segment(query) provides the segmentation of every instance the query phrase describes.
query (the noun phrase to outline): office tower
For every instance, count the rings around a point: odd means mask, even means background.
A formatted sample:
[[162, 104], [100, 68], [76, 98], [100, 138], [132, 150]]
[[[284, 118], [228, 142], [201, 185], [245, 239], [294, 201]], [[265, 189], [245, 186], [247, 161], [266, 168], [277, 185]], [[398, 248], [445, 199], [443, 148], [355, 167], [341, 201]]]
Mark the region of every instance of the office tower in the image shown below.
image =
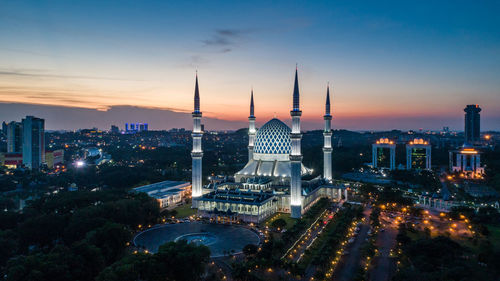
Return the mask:
[[4, 135], [7, 135], [7, 129], [8, 125], [4, 120], [2, 123], [2, 131]]
[[22, 139], [23, 139], [22, 151], [23, 155], [23, 164], [28, 168], [32, 169], [36, 169], [40, 167], [45, 160], [44, 126], [44, 119], [37, 118], [33, 116], [26, 116], [22, 121], [23, 135]]
[[467, 105], [464, 111], [466, 112], [465, 117], [465, 129], [464, 133], [465, 137], [465, 143], [470, 145], [477, 144], [480, 140], [480, 116], [481, 108], [477, 105]]
[[13, 121], [7, 124], [7, 152], [10, 153], [18, 153], [22, 152], [22, 123]]

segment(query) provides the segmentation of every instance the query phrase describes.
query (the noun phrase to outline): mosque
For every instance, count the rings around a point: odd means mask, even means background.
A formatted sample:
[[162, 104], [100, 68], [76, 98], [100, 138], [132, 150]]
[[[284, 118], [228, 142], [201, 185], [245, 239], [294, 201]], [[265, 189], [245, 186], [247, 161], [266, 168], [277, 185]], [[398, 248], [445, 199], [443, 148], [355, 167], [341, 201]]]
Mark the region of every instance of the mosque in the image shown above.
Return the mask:
[[347, 201], [347, 191], [344, 186], [332, 185], [332, 168], [331, 123], [329, 87], [327, 87], [324, 121], [324, 139], [323, 154], [324, 168], [323, 175], [312, 179], [306, 180], [302, 178], [312, 174], [312, 170], [302, 164], [300, 119], [302, 114], [300, 107], [300, 99], [297, 68], [296, 68], [293, 95], [293, 106], [290, 112], [292, 119], [292, 128], [288, 127], [285, 123], [274, 117], [257, 130], [255, 126], [254, 104], [253, 91], [251, 91], [248, 137], [249, 135], [248, 154], [248, 163], [234, 176], [235, 182], [221, 184], [214, 188], [202, 187], [202, 140], [203, 132], [201, 128], [200, 94], [198, 84], [198, 77], [196, 75], [194, 102], [192, 139], [193, 137], [192, 162], [192, 207], [197, 209], [200, 216], [232, 222], [242, 220], [248, 222], [259, 222], [263, 220], [277, 212], [290, 213], [292, 218], [299, 218], [314, 202], [323, 197], [339, 200], [342, 198], [342, 190]]

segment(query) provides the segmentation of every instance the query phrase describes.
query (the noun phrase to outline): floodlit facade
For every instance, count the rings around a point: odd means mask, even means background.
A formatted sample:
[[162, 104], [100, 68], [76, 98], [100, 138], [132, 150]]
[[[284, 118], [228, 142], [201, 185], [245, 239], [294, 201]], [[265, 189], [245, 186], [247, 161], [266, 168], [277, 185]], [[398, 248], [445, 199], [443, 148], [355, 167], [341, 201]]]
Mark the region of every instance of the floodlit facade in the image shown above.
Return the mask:
[[461, 177], [472, 179], [482, 179], [484, 175], [484, 168], [481, 162], [481, 151], [469, 145], [465, 145], [460, 149], [449, 152], [450, 170], [452, 172], [456, 172], [460, 173]]
[[[296, 69], [295, 76], [292, 109], [290, 113], [292, 120], [292, 128], [288, 127], [285, 123], [276, 118], [270, 120], [257, 130], [255, 126], [254, 90], [251, 91], [248, 137], [249, 135], [248, 152], [248, 162], [241, 170], [235, 173], [235, 183], [220, 183], [212, 189], [201, 188], [201, 157], [195, 159], [201, 152], [201, 132], [196, 130], [202, 114], [199, 110], [199, 94], [197, 81], [195, 92], [195, 112], [193, 112], [194, 127], [193, 134], [193, 207], [198, 208], [198, 214], [219, 221], [222, 217], [227, 221], [242, 220], [250, 222], [260, 222], [276, 212], [291, 213], [291, 217], [298, 218], [315, 202], [322, 197], [341, 199], [341, 189], [346, 190], [345, 186], [336, 186], [332, 185], [331, 160], [331, 122], [329, 92], [327, 87], [327, 98], [325, 108], [325, 129], [324, 133], [325, 141], [323, 150], [325, 163], [324, 176], [320, 176], [310, 180], [304, 180], [303, 176], [311, 175], [313, 170], [302, 165], [300, 120], [301, 116], [298, 74]], [[194, 138], [199, 136], [199, 142]]]
[[466, 112], [464, 120], [465, 121], [464, 134], [464, 145], [454, 150], [449, 151], [449, 168], [452, 173], [456, 172], [460, 174], [460, 177], [470, 179], [483, 179], [484, 173], [484, 168], [481, 162], [480, 129], [480, 116], [481, 108], [477, 105], [467, 105], [464, 111]]
[[147, 194], [151, 197], [157, 200], [160, 205], [160, 208], [165, 208], [170, 207], [182, 202], [190, 193], [191, 184], [189, 182], [175, 181], [170, 181], [166, 180], [168, 181], [164, 181], [152, 184], [142, 186], [134, 188], [132, 192], [139, 193], [143, 192]]
[[406, 165], [408, 170], [413, 169], [422, 169], [431, 170], [431, 144], [427, 141], [420, 138], [416, 138], [408, 143], [406, 146]]
[[[395, 170], [395, 156], [396, 144], [391, 140], [387, 138], [382, 138], [378, 140], [377, 139], [376, 143], [372, 144], [372, 164], [373, 168], [388, 168], [391, 170]], [[386, 156], [383, 151], [387, 149], [389, 150], [389, 165], [384, 167], [380, 165], [382, 162], [386, 162]]]

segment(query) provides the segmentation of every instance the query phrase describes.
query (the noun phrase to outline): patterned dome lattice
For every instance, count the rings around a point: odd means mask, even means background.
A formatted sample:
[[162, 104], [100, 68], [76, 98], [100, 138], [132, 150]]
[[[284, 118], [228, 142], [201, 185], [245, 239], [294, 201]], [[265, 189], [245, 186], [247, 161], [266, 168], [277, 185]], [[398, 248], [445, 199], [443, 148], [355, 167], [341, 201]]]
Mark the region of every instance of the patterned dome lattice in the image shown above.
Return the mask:
[[291, 145], [290, 136], [291, 130], [285, 123], [275, 118], [266, 123], [257, 131], [255, 144], [254, 149], [254, 153], [269, 154], [290, 154], [291, 150]]

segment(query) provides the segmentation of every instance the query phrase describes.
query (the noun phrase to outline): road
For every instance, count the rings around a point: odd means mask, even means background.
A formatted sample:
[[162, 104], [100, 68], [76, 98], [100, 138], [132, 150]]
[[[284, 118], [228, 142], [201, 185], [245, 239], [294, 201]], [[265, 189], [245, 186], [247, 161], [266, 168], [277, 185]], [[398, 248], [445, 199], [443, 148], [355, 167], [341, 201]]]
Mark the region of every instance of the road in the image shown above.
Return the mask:
[[344, 281], [352, 280], [355, 273], [360, 264], [361, 255], [360, 251], [361, 247], [365, 241], [368, 236], [368, 231], [370, 228], [369, 221], [369, 217], [372, 209], [366, 209], [364, 212], [365, 222], [360, 225], [360, 230], [353, 243], [345, 249], [350, 253], [343, 256], [340, 261], [334, 272], [333, 276], [333, 280]]
[[395, 271], [396, 267], [394, 258], [390, 256], [391, 251], [394, 247], [396, 243], [396, 237], [398, 232], [396, 224], [390, 222], [393, 220], [389, 218], [383, 213], [381, 213], [380, 220], [385, 230], [378, 233], [378, 237], [376, 242], [377, 248], [379, 251], [380, 255], [375, 258], [373, 262], [375, 264], [371, 268], [369, 275], [369, 280], [374, 281], [386, 281], [390, 280]]

